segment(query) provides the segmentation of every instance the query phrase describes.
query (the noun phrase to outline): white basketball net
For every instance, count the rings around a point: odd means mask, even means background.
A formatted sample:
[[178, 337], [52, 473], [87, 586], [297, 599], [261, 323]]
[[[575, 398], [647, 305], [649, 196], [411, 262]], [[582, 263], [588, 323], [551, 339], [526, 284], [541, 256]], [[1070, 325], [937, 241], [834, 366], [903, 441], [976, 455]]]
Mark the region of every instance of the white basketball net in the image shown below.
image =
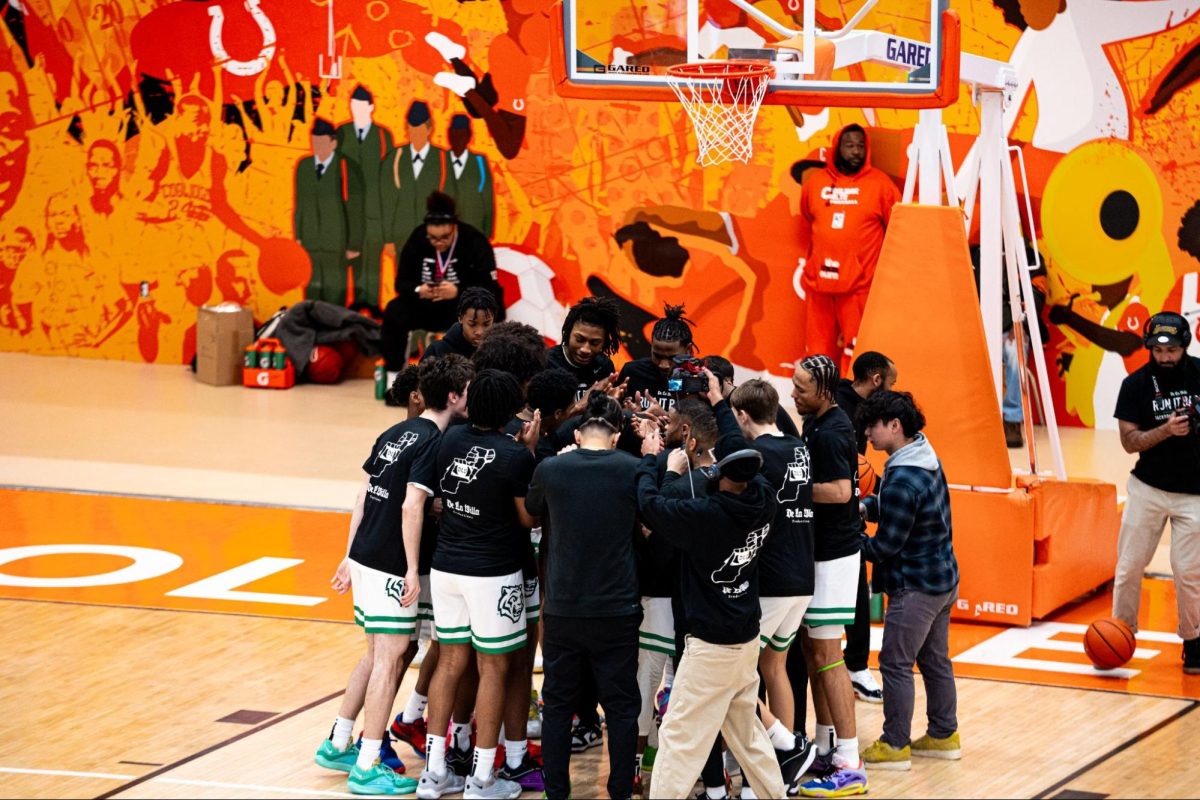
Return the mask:
[[[733, 161], [748, 162], [752, 155], [752, 135], [757, 114], [766, 92], [770, 74], [753, 74], [728, 77], [707, 70], [704, 78], [668, 73], [667, 79], [693, 123], [698, 147], [697, 163], [702, 166], [710, 166]], [[712, 64], [704, 64], [705, 68], [720, 67]]]

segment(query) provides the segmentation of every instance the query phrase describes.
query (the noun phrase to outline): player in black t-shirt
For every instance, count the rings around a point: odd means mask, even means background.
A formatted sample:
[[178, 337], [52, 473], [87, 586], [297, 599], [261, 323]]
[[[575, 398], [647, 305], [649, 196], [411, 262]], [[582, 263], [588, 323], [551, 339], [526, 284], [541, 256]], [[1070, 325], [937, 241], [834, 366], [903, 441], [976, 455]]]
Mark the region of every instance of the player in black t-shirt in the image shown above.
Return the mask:
[[628, 407], [664, 416], [673, 408], [677, 398], [668, 390], [668, 380], [675, 365], [675, 356], [695, 354], [696, 350], [691, 321], [684, 316], [684, 304], [676, 306], [665, 305], [665, 316], [657, 321], [651, 331], [651, 356], [630, 361], [624, 365], [617, 379], [618, 385], [624, 386], [624, 395]]
[[610, 357], [620, 348], [619, 307], [613, 298], [586, 297], [570, 308], [563, 324], [561, 343], [547, 349], [547, 366], [571, 373], [577, 381], [576, 401], [582, 403], [590, 389], [606, 390], [616, 372]]
[[853, 692], [840, 648], [844, 625], [852, 623], [860, 562], [860, 524], [857, 494], [857, 452], [854, 429], [849, 419], [835, 403], [834, 392], [839, 376], [837, 365], [826, 355], [804, 358], [795, 368], [792, 396], [797, 412], [805, 417], [803, 432], [811, 458], [813, 487], [815, 580], [814, 597], [805, 615], [802, 639], [812, 686], [817, 725], [818, 766], [824, 775], [799, 787], [804, 796], [826, 796], [836, 790], [839, 797], [867, 792], [867, 780], [858, 747]]
[[[380, 755], [406, 652], [416, 628], [420, 586], [418, 571], [425, 504], [436, 484], [438, 443], [452, 416], [464, 414], [467, 389], [473, 371], [469, 361], [456, 355], [422, 366], [418, 384], [427, 409], [418, 417], [392, 426], [377, 439], [363, 467], [367, 477], [352, 514], [347, 555], [330, 583], [339, 594], [353, 588], [355, 619], [367, 634], [367, 652], [352, 674], [329, 738], [323, 741], [315, 757], [317, 765], [349, 773], [350, 790], [355, 793], [402, 794], [414, 791], [416, 783], [380, 763]], [[350, 745], [352, 728], [358, 712], [365, 709], [364, 734], [360, 747]]]
[[1115, 410], [1123, 449], [1139, 455], [1127, 485], [1128, 494], [1118, 544], [1118, 554], [1113, 593], [1113, 616], [1129, 624], [1136, 632], [1144, 571], [1157, 547], [1167, 520], [1171, 520], [1171, 563], [1174, 571], [1178, 613], [1178, 634], [1184, 641], [1184, 673], [1200, 675], [1200, 549], [1195, 544], [1200, 536], [1200, 359], [1186, 354], [1193, 335], [1187, 320], [1178, 314], [1167, 312], [1154, 315], [1145, 325], [1143, 341], [1152, 354], [1149, 362], [1123, 380]]
[[[441, 653], [430, 691], [426, 765], [418, 789], [423, 798], [464, 791], [464, 782], [446, 766], [446, 736], [456, 688], [474, 649], [480, 675], [476, 702], [477, 734], [473, 768], [465, 783], [465, 794], [517, 797], [522, 786], [493, 775], [510, 653], [526, 646], [526, 630], [521, 545], [528, 547], [528, 529], [536, 522], [526, 514], [523, 499], [535, 465], [531, 449], [503, 433], [502, 428], [524, 404], [520, 387], [512, 376], [492, 369], [476, 373], [468, 399], [469, 423], [446, 432], [436, 455], [437, 490], [443, 502], [441, 525], [431, 573], [434, 612]], [[536, 423], [523, 431], [522, 439], [530, 440], [536, 432]]]
[[776, 719], [768, 729], [786, 784], [790, 789], [795, 781], [810, 765], [817, 752], [804, 734], [804, 726], [794, 726], [795, 698], [786, 668], [787, 654], [799, 631], [814, 590], [811, 463], [805, 440], [782, 433], [775, 424], [779, 403], [778, 393], [769, 382], [753, 378], [735, 389], [728, 399], [743, 435], [763, 457], [762, 473], [776, 493], [777, 510], [759, 558], [760, 630], [762, 649], [759, 659], [769, 709]]
[[500, 313], [495, 295], [488, 289], [481, 287], [469, 287], [462, 292], [456, 310], [457, 320], [446, 332], [442, 338], [431, 343], [422, 355], [422, 361], [452, 353], [456, 353], [471, 358]]

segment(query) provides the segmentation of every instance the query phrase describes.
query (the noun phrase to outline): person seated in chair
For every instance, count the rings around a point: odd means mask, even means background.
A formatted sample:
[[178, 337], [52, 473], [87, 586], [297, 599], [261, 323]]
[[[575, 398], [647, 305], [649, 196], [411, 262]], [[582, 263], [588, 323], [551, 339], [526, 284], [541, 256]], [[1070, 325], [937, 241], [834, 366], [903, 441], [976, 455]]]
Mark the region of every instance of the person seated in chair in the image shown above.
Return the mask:
[[444, 332], [455, 323], [459, 294], [472, 286], [487, 288], [496, 298], [499, 313], [496, 319], [502, 319], [504, 306], [501, 288], [498, 283], [494, 253], [488, 240], [480, 231], [457, 219], [454, 199], [441, 192], [432, 192], [427, 201], [427, 212], [423, 223], [413, 231], [399, 254], [395, 287], [397, 295], [385, 308], [382, 335], [382, 351], [387, 371], [392, 372], [402, 369], [407, 358], [406, 347], [409, 332], [413, 330]]

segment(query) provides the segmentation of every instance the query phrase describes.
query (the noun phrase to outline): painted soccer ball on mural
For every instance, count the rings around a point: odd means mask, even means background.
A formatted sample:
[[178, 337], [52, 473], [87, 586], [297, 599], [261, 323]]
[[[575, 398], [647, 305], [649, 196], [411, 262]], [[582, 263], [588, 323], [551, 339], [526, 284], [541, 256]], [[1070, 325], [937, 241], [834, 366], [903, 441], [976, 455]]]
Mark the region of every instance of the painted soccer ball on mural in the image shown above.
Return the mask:
[[507, 319], [531, 325], [547, 339], [557, 342], [561, 337], [562, 324], [566, 314], [566, 308], [556, 299], [552, 283], [554, 272], [545, 262], [535, 255], [521, 252], [510, 247], [496, 247], [495, 252], [499, 282], [503, 288], [507, 312]]

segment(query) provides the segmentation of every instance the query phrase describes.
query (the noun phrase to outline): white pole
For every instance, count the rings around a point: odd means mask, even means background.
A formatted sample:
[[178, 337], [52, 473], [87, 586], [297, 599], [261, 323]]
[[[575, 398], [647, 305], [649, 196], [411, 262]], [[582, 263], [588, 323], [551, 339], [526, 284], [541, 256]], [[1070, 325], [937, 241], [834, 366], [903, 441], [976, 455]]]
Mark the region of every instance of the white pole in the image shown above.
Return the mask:
[[1006, 150], [1006, 140], [1002, 125], [1002, 95], [1000, 91], [986, 90], [981, 92], [981, 133], [978, 141], [980, 153], [980, 302], [989, 359], [997, 398], [1002, 401], [1003, 386], [1002, 367], [1002, 277], [1001, 264], [1002, 242], [1002, 163]]
[[941, 205], [942, 199], [941, 189], [943, 182], [941, 178], [940, 133], [942, 122], [942, 109], [921, 109], [919, 113], [919, 123], [914, 133], [914, 137], [918, 142], [918, 173], [917, 177], [918, 195], [918, 202], [923, 205]]

